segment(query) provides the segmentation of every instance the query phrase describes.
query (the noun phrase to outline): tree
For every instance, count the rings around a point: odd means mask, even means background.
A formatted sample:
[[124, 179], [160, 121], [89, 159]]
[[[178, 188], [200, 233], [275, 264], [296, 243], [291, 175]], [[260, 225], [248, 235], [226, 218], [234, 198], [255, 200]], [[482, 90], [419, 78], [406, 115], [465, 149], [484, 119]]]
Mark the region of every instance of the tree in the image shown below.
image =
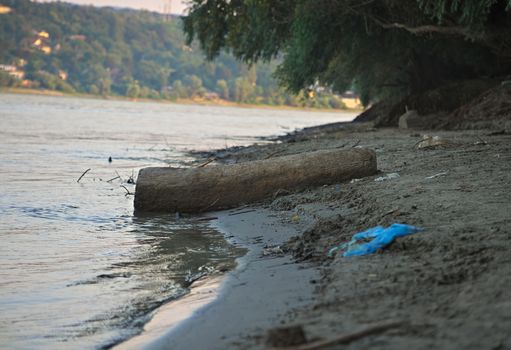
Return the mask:
[[290, 90], [296, 92], [318, 84], [329, 86], [340, 92], [354, 85], [365, 99], [421, 92], [452, 80], [509, 74], [511, 70], [511, 0], [462, 1], [458, 0], [421, 0], [404, 2], [395, 0], [367, 1], [349, 0], [251, 1], [207, 0], [192, 0], [189, 14], [183, 21], [189, 44], [196, 38], [209, 60], [227, 49], [244, 62], [269, 61], [283, 54], [283, 60], [277, 71], [278, 78]]
[[138, 81], [132, 79], [128, 84], [127, 86], [126, 95], [127, 96], [131, 98], [136, 98], [140, 96], [141, 90], [140, 86]]
[[172, 86], [172, 91], [176, 98], [181, 98], [188, 97], [187, 94], [186, 90], [183, 85], [181, 81], [182, 80], [175, 80]]
[[229, 98], [229, 88], [227, 82], [224, 80], [218, 80], [217, 82], [216, 91], [222, 99], [228, 100]]
[[248, 78], [240, 78], [235, 79], [234, 86], [234, 100], [241, 103], [251, 103], [255, 102], [254, 99], [254, 90], [253, 86]]
[[198, 95], [201, 95], [203, 91], [203, 84], [202, 79], [195, 75], [186, 75], [184, 79], [184, 83], [188, 90], [188, 96], [191, 97]]
[[108, 77], [103, 77], [99, 82], [99, 91], [98, 91], [101, 95], [105, 97], [109, 95], [111, 91], [112, 80]]
[[100, 93], [100, 89], [95, 85], [90, 85], [89, 90], [88, 92], [93, 95], [98, 95]]
[[2, 71], [0, 71], [0, 86], [15, 86], [17, 82], [16, 83], [16, 79], [6, 72]]

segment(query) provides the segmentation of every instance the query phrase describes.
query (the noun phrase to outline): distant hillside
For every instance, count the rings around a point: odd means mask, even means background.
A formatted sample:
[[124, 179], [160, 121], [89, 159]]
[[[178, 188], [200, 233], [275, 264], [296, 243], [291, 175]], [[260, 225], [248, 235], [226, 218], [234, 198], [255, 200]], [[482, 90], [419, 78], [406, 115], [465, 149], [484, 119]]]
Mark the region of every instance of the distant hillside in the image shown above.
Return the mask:
[[179, 17], [168, 19], [159, 14], [152, 12], [78, 6], [65, 3], [36, 3], [26, 0], [0, 0], [0, 85], [17, 86], [103, 95], [114, 95], [173, 100], [183, 98], [223, 99], [243, 103], [253, 103], [331, 108], [342, 108], [343, 104], [340, 98], [324, 91], [315, 94], [311, 100], [291, 95], [282, 90], [271, 76], [276, 64], [259, 64], [250, 68], [238, 62], [230, 55], [223, 54], [213, 62], [207, 62], [197, 47], [186, 47]]

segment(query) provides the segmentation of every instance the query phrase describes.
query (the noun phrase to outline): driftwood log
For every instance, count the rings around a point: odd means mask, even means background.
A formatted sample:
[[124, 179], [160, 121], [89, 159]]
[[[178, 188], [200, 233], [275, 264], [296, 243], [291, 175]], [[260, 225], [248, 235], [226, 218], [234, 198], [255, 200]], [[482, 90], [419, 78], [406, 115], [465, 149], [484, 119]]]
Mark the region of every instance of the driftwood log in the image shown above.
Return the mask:
[[201, 168], [181, 168], [161, 167], [147, 168], [140, 170], [137, 182], [134, 203], [136, 212], [167, 212], [194, 213], [231, 208], [271, 197], [280, 192], [297, 191], [311, 187], [337, 183], [354, 178], [359, 178], [375, 174], [377, 170], [375, 151], [364, 149], [341, 150], [336, 149], [318, 151], [229, 165], [210, 166]]

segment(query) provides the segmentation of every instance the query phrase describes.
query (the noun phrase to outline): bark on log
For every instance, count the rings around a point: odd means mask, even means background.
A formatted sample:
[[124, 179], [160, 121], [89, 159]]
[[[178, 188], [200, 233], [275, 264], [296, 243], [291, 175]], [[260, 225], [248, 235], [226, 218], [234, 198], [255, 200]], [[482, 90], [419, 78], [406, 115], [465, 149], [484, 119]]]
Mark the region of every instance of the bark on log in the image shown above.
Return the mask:
[[160, 167], [140, 169], [137, 181], [134, 204], [136, 212], [169, 212], [192, 213], [226, 209], [261, 200], [272, 196], [278, 191], [298, 191], [310, 187], [336, 183], [355, 178], [359, 178], [375, 174], [377, 170], [375, 151], [362, 149], [338, 150], [340, 149], [318, 151], [230, 165], [211, 166], [202, 168], [180, 168]]

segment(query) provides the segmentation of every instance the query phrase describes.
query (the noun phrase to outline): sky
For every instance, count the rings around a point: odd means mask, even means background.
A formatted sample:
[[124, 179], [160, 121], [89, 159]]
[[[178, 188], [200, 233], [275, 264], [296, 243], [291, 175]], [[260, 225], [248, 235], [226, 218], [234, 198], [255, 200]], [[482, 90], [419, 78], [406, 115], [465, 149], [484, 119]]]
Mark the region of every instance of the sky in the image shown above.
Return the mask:
[[[63, 2], [66, 2], [83, 5], [108, 6], [122, 7], [126, 7], [138, 9], [144, 9], [154, 11], [163, 12], [164, 3], [168, 3], [169, 0], [102, 0], [63, 0]], [[186, 7], [186, 0], [170, 0], [172, 3], [172, 13], [179, 14], [183, 14]], [[46, 2], [53, 1], [55, 0], [39, 0], [39, 2]]]

